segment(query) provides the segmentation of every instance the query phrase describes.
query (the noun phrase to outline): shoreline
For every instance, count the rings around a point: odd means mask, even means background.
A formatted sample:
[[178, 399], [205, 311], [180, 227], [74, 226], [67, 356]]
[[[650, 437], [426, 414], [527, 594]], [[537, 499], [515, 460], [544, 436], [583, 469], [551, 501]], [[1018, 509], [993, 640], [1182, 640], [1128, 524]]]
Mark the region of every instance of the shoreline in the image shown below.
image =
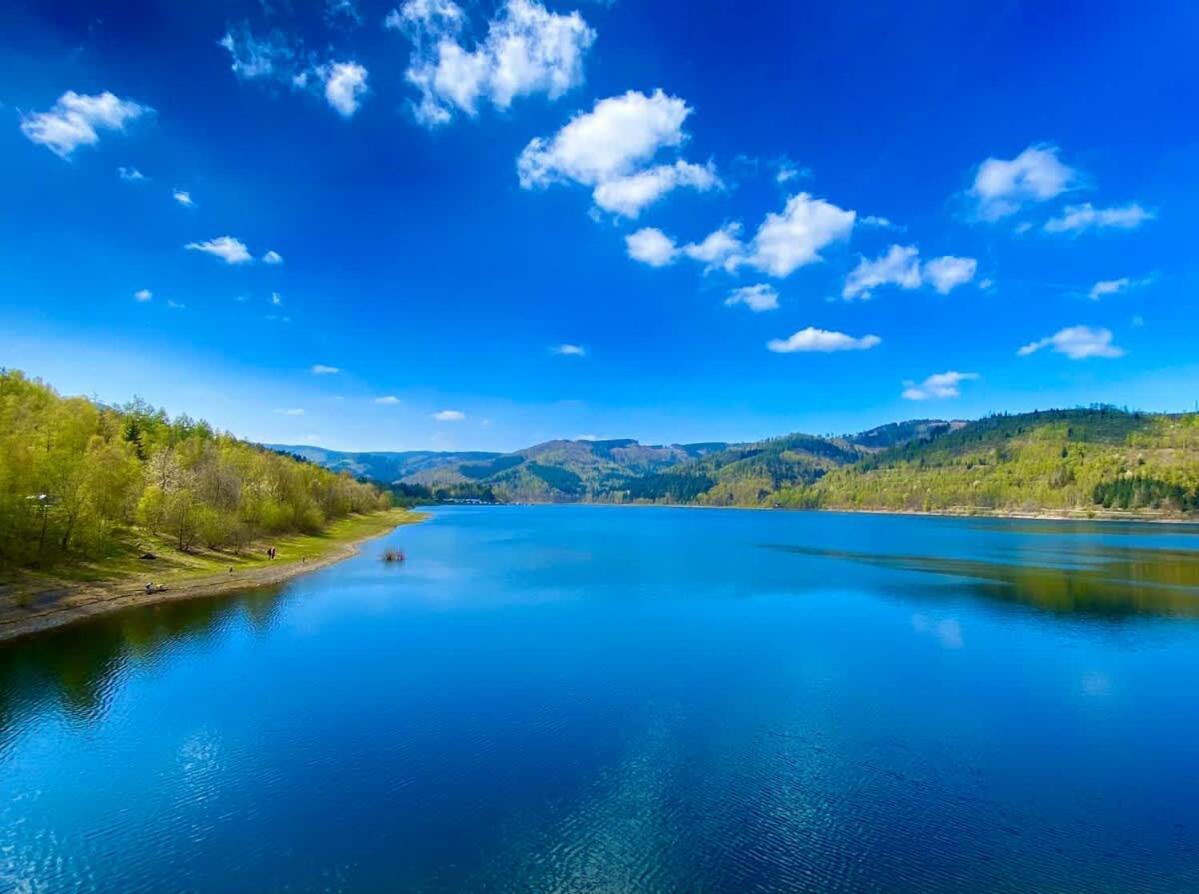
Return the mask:
[[961, 519], [1041, 521], [1064, 521], [1088, 523], [1112, 523], [1199, 526], [1199, 515], [1191, 516], [1163, 514], [1151, 515], [1114, 512], [1110, 510], [1100, 510], [1090, 515], [1086, 510], [1051, 510], [1041, 511], [995, 510], [972, 507], [944, 510], [887, 509], [879, 508], [774, 506], [770, 505], [720, 505], [689, 503], [578, 501], [567, 503], [521, 501], [523, 502], [493, 504], [500, 506], [528, 505], [532, 506], [581, 505], [623, 508], [662, 508], [718, 510], [801, 512], [852, 515], [882, 515]]
[[375, 531], [336, 546], [326, 553], [310, 560], [298, 559], [232, 573], [216, 573], [170, 583], [166, 589], [148, 593], [142, 584], [129, 579], [99, 583], [67, 584], [64, 588], [66, 592], [51, 604], [39, 609], [28, 609], [16, 606], [0, 610], [0, 644], [62, 627], [124, 609], [219, 595], [283, 583], [330, 566], [359, 554], [364, 544], [392, 533], [400, 527], [425, 520], [429, 516], [413, 512], [414, 518], [382, 531]]

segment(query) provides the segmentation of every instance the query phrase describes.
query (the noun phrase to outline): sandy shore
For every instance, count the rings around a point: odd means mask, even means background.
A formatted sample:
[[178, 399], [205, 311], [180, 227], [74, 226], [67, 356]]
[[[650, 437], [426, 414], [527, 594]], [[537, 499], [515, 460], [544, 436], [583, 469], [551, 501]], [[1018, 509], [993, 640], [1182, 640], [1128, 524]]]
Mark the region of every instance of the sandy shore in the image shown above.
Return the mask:
[[357, 554], [364, 543], [387, 535], [391, 531], [379, 531], [335, 547], [319, 557], [305, 561], [281, 561], [260, 567], [210, 575], [171, 583], [164, 590], [148, 593], [143, 582], [129, 580], [92, 584], [70, 585], [53, 594], [53, 601], [26, 607], [12, 606], [0, 610], [0, 642], [45, 631], [125, 608], [203, 597], [282, 583], [299, 576], [322, 569]]

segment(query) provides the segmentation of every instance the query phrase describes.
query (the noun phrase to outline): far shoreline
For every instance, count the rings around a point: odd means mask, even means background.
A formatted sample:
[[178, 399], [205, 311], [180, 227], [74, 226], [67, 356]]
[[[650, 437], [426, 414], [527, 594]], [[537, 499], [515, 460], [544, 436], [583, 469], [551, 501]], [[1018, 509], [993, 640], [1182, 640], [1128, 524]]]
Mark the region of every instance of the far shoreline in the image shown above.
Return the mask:
[[601, 501], [556, 502], [552, 501], [517, 501], [509, 503], [483, 504], [493, 506], [595, 506], [619, 508], [669, 508], [680, 509], [798, 512], [820, 514], [906, 516], [919, 517], [964, 519], [1043, 521], [1064, 521], [1090, 523], [1111, 523], [1195, 526], [1199, 527], [1199, 516], [1123, 514], [1107, 510], [1091, 515], [1085, 510], [1078, 510], [1072, 515], [1066, 510], [1040, 512], [1011, 510], [995, 510], [965, 507], [953, 510], [915, 510], [839, 507], [824, 507], [725, 505], [643, 502], [620, 503]]
[[171, 583], [164, 589], [148, 593], [143, 585], [129, 579], [99, 583], [66, 584], [62, 595], [52, 604], [41, 610], [28, 610], [18, 606], [6, 607], [0, 614], [0, 645], [25, 637], [38, 634], [126, 609], [215, 596], [280, 584], [325, 568], [357, 555], [365, 544], [391, 534], [400, 527], [421, 522], [428, 518], [428, 514], [409, 510], [407, 518], [384, 530], [374, 531], [336, 546], [324, 554], [309, 560], [303, 557], [241, 571], [235, 574], [217, 573]]

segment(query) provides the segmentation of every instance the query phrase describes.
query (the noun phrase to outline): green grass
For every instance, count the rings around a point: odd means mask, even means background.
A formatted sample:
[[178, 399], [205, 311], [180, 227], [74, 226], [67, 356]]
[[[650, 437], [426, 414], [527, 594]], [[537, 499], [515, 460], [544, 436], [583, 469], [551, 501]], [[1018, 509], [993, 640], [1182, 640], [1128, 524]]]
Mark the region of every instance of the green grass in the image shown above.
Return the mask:
[[[277, 551], [276, 563], [297, 561], [303, 558], [312, 563], [348, 544], [385, 533], [399, 525], [416, 522], [424, 518], [423, 514], [397, 508], [378, 512], [352, 515], [332, 523], [320, 534], [297, 534], [264, 539], [241, 551], [198, 549], [188, 552], [177, 551], [169, 537], [153, 536], [137, 528], [127, 531], [110, 555], [98, 560], [59, 563], [48, 573], [27, 572], [18, 578], [20, 589], [118, 581], [127, 579], [150, 580], [160, 584], [169, 584], [226, 572], [231, 566], [238, 572], [271, 564], [265, 549], [274, 546]], [[140, 559], [147, 552], [157, 557], [152, 560]]]

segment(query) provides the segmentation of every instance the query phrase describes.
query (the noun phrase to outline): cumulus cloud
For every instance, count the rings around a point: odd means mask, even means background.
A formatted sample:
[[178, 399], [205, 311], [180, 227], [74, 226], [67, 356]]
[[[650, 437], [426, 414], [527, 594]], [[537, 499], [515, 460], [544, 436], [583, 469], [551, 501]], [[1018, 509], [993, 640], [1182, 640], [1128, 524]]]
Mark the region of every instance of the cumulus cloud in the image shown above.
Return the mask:
[[506, 0], [488, 26], [487, 35], [470, 50], [460, 40], [467, 23], [463, 10], [451, 0], [408, 0], [387, 15], [384, 26], [403, 32], [414, 44], [405, 79], [420, 92], [420, 100], [412, 102], [416, 120], [430, 127], [447, 124], [457, 112], [474, 117], [481, 99], [505, 110], [516, 97], [541, 93], [554, 100], [583, 81], [583, 58], [597, 36], [577, 11], [564, 15], [552, 13], [536, 0]]
[[68, 158], [80, 145], [95, 145], [99, 140], [98, 130], [122, 131], [127, 123], [152, 110], [131, 100], [123, 100], [108, 91], [95, 95], [84, 95], [68, 90], [58, 99], [51, 111], [34, 113], [22, 118], [20, 129], [30, 141], [45, 146], [62, 158]]
[[582, 346], [568, 343], [564, 343], [551, 348], [553, 354], [561, 356], [572, 356], [581, 357], [586, 356], [586, 349]]
[[451, 422], [462, 421], [466, 418], [464, 413], [458, 410], [448, 409], [434, 413], [432, 418], [440, 422]]
[[120, 166], [117, 170], [121, 180], [128, 182], [143, 182], [149, 179], [135, 167]]
[[847, 277], [842, 290], [842, 297], [849, 300], [859, 297], [869, 297], [873, 289], [886, 284], [892, 284], [905, 289], [919, 288], [923, 281], [920, 266], [918, 249], [913, 246], [892, 245], [886, 254], [872, 261], [862, 257], [857, 266]]
[[1102, 328], [1093, 328], [1083, 325], [1079, 325], [1062, 329], [1053, 335], [1025, 345], [1018, 350], [1018, 356], [1027, 356], [1046, 348], [1065, 355], [1072, 360], [1086, 359], [1091, 357], [1112, 358], [1123, 356], [1124, 351], [1113, 344], [1113, 335], [1110, 330]]
[[807, 193], [799, 193], [788, 200], [782, 213], [769, 213], [758, 229], [743, 259], [739, 261], [777, 278], [786, 277], [796, 269], [822, 260], [820, 252], [834, 242], [847, 239], [852, 231], [855, 219], [855, 211], [842, 209], [822, 199], [814, 198]]
[[945, 372], [931, 375], [919, 383], [909, 380], [904, 383], [905, 389], [902, 393], [902, 398], [910, 400], [920, 400], [954, 398], [960, 396], [960, 384], [965, 381], [975, 380], [981, 377], [977, 373], [952, 371]]
[[173, 191], [172, 196], [176, 202], [186, 207], [194, 207], [194, 201], [191, 196], [190, 192], [177, 189]]
[[208, 241], [188, 243], [185, 248], [189, 250], [201, 251], [219, 258], [230, 264], [245, 263], [253, 259], [244, 243], [233, 237], [225, 235]]
[[263, 262], [269, 265], [279, 265], [283, 264], [283, 257], [277, 252], [273, 250], [268, 250], [262, 257]]
[[853, 337], [841, 332], [824, 330], [808, 326], [785, 339], [774, 339], [767, 343], [768, 350], [778, 353], [858, 351], [871, 349], [881, 343], [881, 339], [875, 335], [867, 335], [860, 337]]
[[317, 68], [317, 75], [324, 83], [324, 94], [327, 101], [338, 113], [347, 118], [352, 117], [359, 107], [367, 91], [367, 83], [368, 73], [365, 67], [355, 62], [335, 62]]
[[380, 396], [382, 397], [375, 398], [374, 403], [381, 405], [397, 405], [401, 403], [401, 400], [396, 396], [392, 395]]
[[629, 257], [655, 267], [664, 266], [672, 262], [676, 255], [677, 249], [674, 241], [658, 228], [643, 228], [625, 237], [626, 246]]
[[345, 118], [353, 117], [368, 92], [368, 73], [366, 68], [357, 62], [332, 60], [318, 63], [313, 55], [305, 53], [300, 42], [277, 31], [264, 37], [256, 36], [246, 23], [229, 29], [218, 43], [230, 53], [231, 69], [239, 79], [274, 81], [292, 89], [322, 95], [331, 107]]
[[311, 368], [311, 373], [315, 375], [330, 375], [337, 374], [341, 372], [340, 368], [323, 364], [314, 364]]
[[928, 282], [939, 294], [945, 294], [974, 278], [978, 263], [972, 258], [945, 256], [932, 259], [922, 265], [917, 247], [893, 244], [884, 255], [872, 260], [863, 257], [856, 268], [847, 276], [841, 295], [847, 300], [870, 297], [873, 290], [884, 285], [892, 285], [909, 290], [918, 288]]
[[671, 165], [660, 165], [632, 174], [603, 181], [596, 185], [592, 195], [596, 205], [604, 210], [630, 218], [636, 218], [644, 208], [652, 204], [676, 188], [687, 187], [703, 192], [720, 186], [721, 182], [711, 164], [701, 166], [680, 160]]
[[681, 98], [669, 96], [659, 89], [650, 95], [635, 91], [597, 101], [591, 111], [577, 114], [551, 138], [533, 138], [521, 153], [516, 164], [521, 186], [527, 189], [571, 182], [591, 187], [597, 208], [635, 219], [643, 209], [674, 189], [687, 188], [706, 191], [723, 186], [712, 164], [698, 165], [683, 160], [646, 167], [660, 150], [679, 147], [687, 138], [682, 125], [692, 111]]
[[743, 304], [756, 313], [773, 310], [779, 307], [777, 290], [769, 284], [757, 284], [738, 288], [733, 290], [725, 300], [725, 306], [732, 306]]
[[689, 243], [682, 247], [682, 252], [692, 259], [705, 265], [704, 273], [722, 268], [732, 273], [745, 258], [745, 245], [741, 241], [741, 223], [729, 223], [705, 236], [702, 241]]
[[1058, 157], [1059, 148], [1049, 145], [1034, 145], [1028, 147], [1014, 159], [1007, 160], [990, 157], [978, 167], [970, 193], [976, 204], [976, 214], [983, 220], [994, 221], [1015, 213], [1028, 204], [1044, 202], [1055, 197], [1075, 185], [1079, 178], [1077, 171], [1062, 163]]
[[1043, 229], [1047, 232], [1077, 234], [1089, 229], [1134, 229], [1154, 217], [1153, 213], [1134, 202], [1122, 206], [1106, 208], [1095, 208], [1090, 202], [1066, 207], [1061, 215], [1046, 222]]
[[723, 268], [731, 272], [744, 258], [745, 248], [740, 238], [742, 227], [740, 223], [733, 222], [725, 225], [711, 233], [700, 242], [684, 245], [682, 251], [687, 257], [705, 264], [707, 271], [719, 268]]
[[947, 294], [955, 288], [972, 280], [977, 270], [977, 261], [972, 258], [949, 256], [943, 256], [926, 262], [923, 268], [923, 275], [938, 293]]
[[152, 290], [147, 289], [142, 289], [135, 292], [133, 296], [137, 302], [147, 302], [151, 300], [153, 296]]

